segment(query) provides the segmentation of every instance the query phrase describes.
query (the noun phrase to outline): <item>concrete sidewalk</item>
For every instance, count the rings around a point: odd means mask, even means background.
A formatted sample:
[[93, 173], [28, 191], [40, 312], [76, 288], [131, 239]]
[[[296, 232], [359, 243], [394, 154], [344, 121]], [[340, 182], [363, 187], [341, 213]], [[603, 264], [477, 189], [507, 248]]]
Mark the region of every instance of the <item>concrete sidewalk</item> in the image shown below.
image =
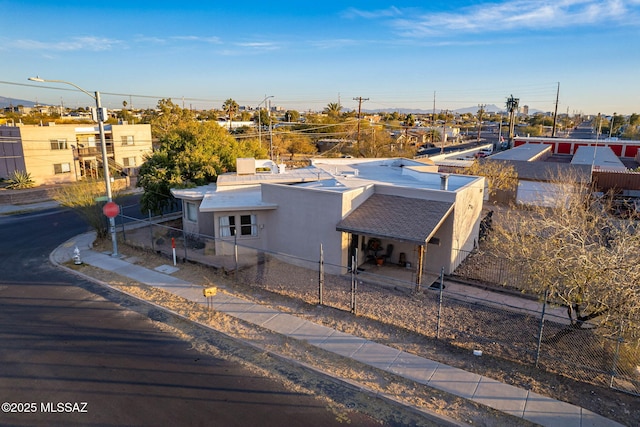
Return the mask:
[[[485, 377], [351, 335], [239, 298], [223, 293], [219, 293], [211, 298], [215, 310], [297, 340], [302, 340], [320, 348], [423, 384], [473, 401], [544, 426], [554, 427], [623, 426], [618, 423], [583, 408], [553, 399]], [[175, 278], [168, 274], [134, 265], [124, 260], [91, 250], [94, 234], [88, 233], [71, 239], [56, 249], [50, 256], [51, 262], [58, 265], [71, 260], [75, 246], [80, 249], [81, 258], [84, 263], [115, 273], [180, 296], [203, 305], [207, 304], [202, 287]]]

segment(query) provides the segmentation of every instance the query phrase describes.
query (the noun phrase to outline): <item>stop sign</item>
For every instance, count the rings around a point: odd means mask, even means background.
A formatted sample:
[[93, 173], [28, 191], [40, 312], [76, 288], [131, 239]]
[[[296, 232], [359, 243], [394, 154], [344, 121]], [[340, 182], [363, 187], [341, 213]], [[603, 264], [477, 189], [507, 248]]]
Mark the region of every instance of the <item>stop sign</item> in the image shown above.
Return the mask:
[[117, 216], [119, 214], [120, 210], [119, 205], [114, 202], [107, 202], [103, 207], [103, 214], [109, 218], [113, 218]]

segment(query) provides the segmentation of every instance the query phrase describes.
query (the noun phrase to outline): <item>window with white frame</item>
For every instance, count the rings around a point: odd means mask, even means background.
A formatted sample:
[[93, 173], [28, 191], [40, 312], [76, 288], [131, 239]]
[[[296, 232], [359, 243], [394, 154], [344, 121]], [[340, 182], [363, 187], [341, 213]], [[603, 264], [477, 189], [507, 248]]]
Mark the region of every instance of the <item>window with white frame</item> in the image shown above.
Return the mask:
[[58, 164], [54, 164], [54, 173], [57, 174], [70, 173], [71, 171], [70, 167], [70, 163], [62, 163]]
[[220, 237], [227, 237], [235, 235], [235, 216], [220, 216], [219, 220]]
[[250, 214], [245, 215], [239, 215], [237, 218], [235, 215], [227, 216], [223, 216], [219, 218], [220, 237], [227, 237], [234, 236], [239, 228], [239, 236], [257, 236], [258, 234], [257, 220], [256, 215]]
[[127, 135], [125, 136], [121, 136], [121, 139], [122, 145], [134, 145], [134, 136], [132, 135]]
[[198, 210], [196, 204], [194, 203], [187, 202], [186, 205], [186, 216], [187, 220], [194, 222], [197, 222], [198, 214]]
[[243, 236], [257, 236], [257, 232], [256, 215], [240, 215], [240, 227], [241, 231], [240, 234]]
[[50, 144], [51, 150], [63, 150], [68, 149], [67, 139], [52, 139], [51, 141], [50, 139]]
[[122, 163], [124, 167], [135, 167], [136, 165], [136, 157], [126, 157], [122, 159]]

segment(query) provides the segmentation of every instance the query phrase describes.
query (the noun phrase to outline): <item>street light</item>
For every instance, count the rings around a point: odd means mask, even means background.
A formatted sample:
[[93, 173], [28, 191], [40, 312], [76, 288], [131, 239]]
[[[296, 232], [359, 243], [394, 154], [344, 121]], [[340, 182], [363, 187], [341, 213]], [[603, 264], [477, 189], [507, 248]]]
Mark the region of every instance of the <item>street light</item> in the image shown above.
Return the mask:
[[258, 122], [259, 136], [259, 140], [260, 148], [262, 148], [261, 137], [261, 121], [260, 106], [264, 103], [265, 103], [267, 99], [275, 97], [273, 96], [265, 96], [265, 98], [260, 102], [256, 108], [258, 109]]
[[[112, 197], [111, 184], [106, 146], [106, 141], [104, 127], [104, 116], [101, 104], [100, 93], [96, 90], [94, 95], [73, 83], [67, 81], [43, 79], [38, 77], [29, 77], [28, 80], [36, 82], [45, 82], [66, 84], [72, 86], [86, 94], [95, 100], [97, 109], [96, 114], [96, 118], [98, 122], [101, 145], [101, 151], [103, 163], [103, 168], [105, 184], [106, 188], [107, 202], [113, 202]], [[118, 253], [115, 223], [115, 217], [110, 217], [109, 219], [113, 250], [112, 257], [119, 257]]]

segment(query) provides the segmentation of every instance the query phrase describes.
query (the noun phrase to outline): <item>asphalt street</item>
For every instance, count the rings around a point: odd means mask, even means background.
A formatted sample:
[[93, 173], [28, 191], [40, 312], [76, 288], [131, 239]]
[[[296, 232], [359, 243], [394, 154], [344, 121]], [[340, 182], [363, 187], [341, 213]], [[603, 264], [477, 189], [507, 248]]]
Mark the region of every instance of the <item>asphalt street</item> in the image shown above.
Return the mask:
[[[0, 404], [0, 425], [158, 426], [162, 425], [277, 426], [341, 425], [335, 414], [328, 410], [326, 403], [308, 394], [291, 390], [279, 382], [256, 374], [241, 365], [199, 352], [190, 343], [161, 328], [146, 316], [128, 306], [127, 300], [101, 287], [55, 268], [48, 261], [49, 253], [62, 242], [88, 229], [71, 210], [53, 209], [32, 213], [0, 217]], [[358, 412], [351, 416], [352, 425], [369, 425], [374, 421]]]

